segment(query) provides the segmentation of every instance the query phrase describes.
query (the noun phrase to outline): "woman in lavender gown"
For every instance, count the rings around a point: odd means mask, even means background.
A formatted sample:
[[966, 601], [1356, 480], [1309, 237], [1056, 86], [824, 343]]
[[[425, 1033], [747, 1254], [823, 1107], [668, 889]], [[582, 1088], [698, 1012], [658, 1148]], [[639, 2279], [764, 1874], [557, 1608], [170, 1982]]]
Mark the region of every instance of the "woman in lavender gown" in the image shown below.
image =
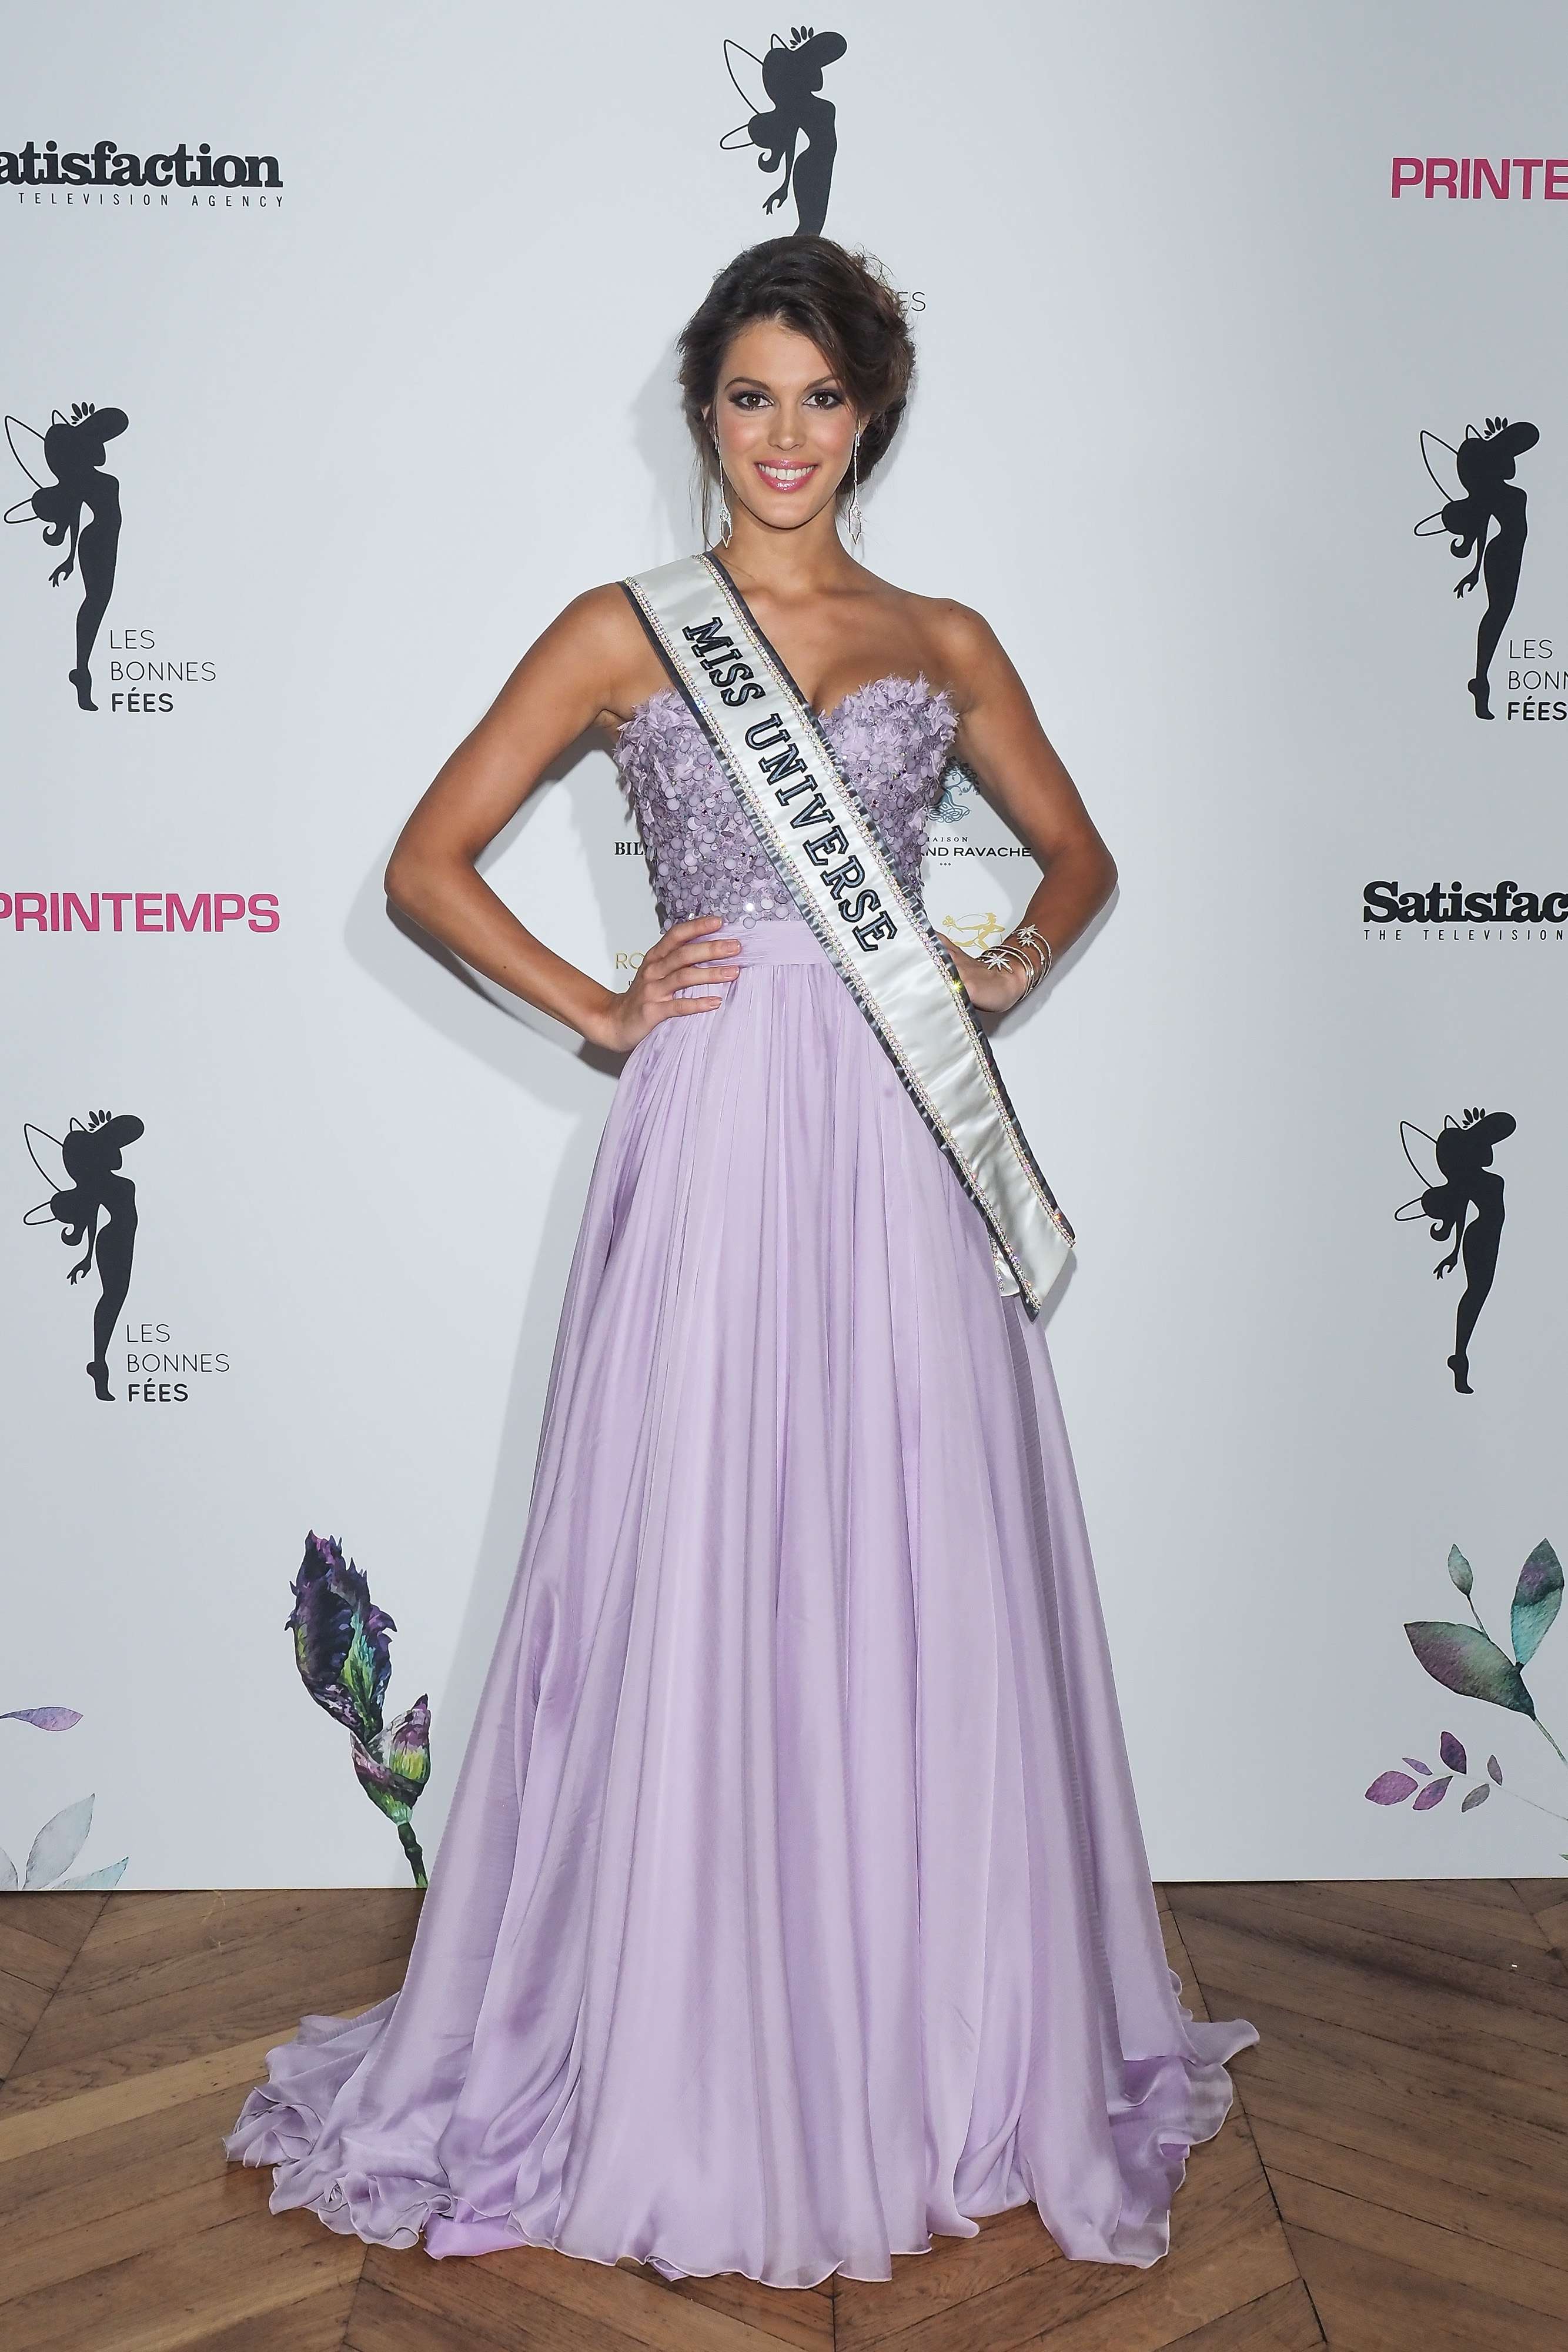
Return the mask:
[[[412, 814], [387, 868], [389, 896], [471, 966], [625, 1058], [596, 1159], [557, 1335], [523, 1550], [401, 1991], [352, 2020], [307, 2016], [225, 2140], [231, 2158], [275, 2168], [272, 2209], [308, 2206], [333, 2230], [444, 2257], [534, 2243], [603, 2263], [639, 2258], [669, 2277], [734, 2271], [781, 2287], [890, 2277], [891, 2259], [1030, 2200], [1068, 2258], [1147, 2267], [1168, 2251], [1171, 2201], [1191, 2146], [1218, 2131], [1233, 2095], [1226, 2062], [1259, 2036], [1247, 2021], [1194, 2021], [1165, 1958], [1079, 1496], [1041, 1322], [999, 1284], [986, 1227], [842, 978], [795, 904], [620, 585], [582, 594], [544, 632]], [[1061, 955], [1109, 897], [1115, 868], [998, 640], [973, 611], [893, 588], [851, 557], [838, 522], [900, 425], [914, 359], [900, 303], [869, 267], [821, 236], [755, 247], [722, 272], [680, 341], [685, 415], [721, 500], [723, 568], [806, 698], [906, 893], [917, 894], [926, 825], [950, 755], [959, 751], [1044, 869], [1024, 919]], [[596, 720], [608, 731], [646, 850], [662, 934], [620, 993], [529, 933], [480, 878], [474, 862], [565, 749]], [[990, 962], [951, 950], [972, 1006], [1004, 1013], [1031, 982], [1029, 954]]]

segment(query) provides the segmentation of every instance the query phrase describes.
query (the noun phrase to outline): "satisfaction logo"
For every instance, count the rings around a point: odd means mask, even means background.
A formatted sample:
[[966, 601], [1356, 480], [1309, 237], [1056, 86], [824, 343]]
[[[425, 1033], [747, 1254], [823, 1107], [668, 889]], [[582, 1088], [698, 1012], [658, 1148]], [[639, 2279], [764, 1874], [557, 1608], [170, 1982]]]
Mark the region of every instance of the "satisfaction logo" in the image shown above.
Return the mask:
[[277, 210], [282, 204], [282, 180], [277, 156], [267, 153], [214, 152], [213, 143], [204, 140], [193, 148], [183, 141], [172, 150], [137, 153], [104, 138], [88, 148], [62, 151], [55, 139], [29, 141], [16, 150], [0, 149], [0, 192], [13, 191], [13, 202], [45, 208]]
[[1396, 878], [1370, 880], [1364, 885], [1362, 918], [1364, 939], [1396, 942], [1409, 933], [1427, 940], [1486, 943], [1542, 940], [1562, 943], [1568, 935], [1568, 889], [1531, 890], [1509, 878], [1484, 888], [1469, 888], [1459, 880], [1409, 887]]

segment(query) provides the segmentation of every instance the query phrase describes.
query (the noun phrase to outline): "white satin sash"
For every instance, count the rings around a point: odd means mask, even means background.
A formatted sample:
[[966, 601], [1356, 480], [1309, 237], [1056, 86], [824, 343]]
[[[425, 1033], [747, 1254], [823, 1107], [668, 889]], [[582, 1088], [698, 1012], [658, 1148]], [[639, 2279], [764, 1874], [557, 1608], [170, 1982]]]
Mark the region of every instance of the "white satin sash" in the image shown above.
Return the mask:
[[1075, 1238], [1032, 1155], [947, 944], [896, 878], [866, 809], [840, 768], [813, 713], [718, 559], [709, 553], [657, 567], [622, 583], [662, 659], [706, 735], [774, 867], [855, 1000], [988, 1227], [1000, 1288], [1035, 1315], [1067, 1260]]

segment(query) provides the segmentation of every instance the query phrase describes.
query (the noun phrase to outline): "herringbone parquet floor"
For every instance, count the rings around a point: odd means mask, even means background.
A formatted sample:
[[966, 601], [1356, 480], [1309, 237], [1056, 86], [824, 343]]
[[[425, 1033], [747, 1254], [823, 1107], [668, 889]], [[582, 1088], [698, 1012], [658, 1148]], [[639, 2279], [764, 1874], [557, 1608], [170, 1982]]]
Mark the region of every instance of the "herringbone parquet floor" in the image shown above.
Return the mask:
[[1148, 2272], [1063, 2262], [1030, 2208], [995, 2218], [976, 2237], [896, 2260], [891, 2284], [831, 2281], [813, 2292], [772, 2291], [730, 2276], [671, 2285], [636, 2264], [611, 2268], [535, 2250], [441, 2263], [334, 2236], [310, 2214], [267, 2212], [268, 2175], [225, 2166], [219, 2143], [271, 2044], [291, 2033], [302, 2011], [354, 2012], [398, 1986], [419, 1899], [405, 1891], [73, 1894], [0, 1896], [0, 2344], [15, 2352], [1223, 2352], [1332, 2345], [1344, 2352], [1563, 2352], [1568, 2344], [1568, 1883], [1446, 1882], [1174, 1886], [1160, 1894], [1170, 1954], [1196, 2013], [1248, 2015], [1263, 2038], [1233, 2063], [1239, 2099], [1220, 2137], [1195, 2150], [1174, 2209], [1172, 2252]]

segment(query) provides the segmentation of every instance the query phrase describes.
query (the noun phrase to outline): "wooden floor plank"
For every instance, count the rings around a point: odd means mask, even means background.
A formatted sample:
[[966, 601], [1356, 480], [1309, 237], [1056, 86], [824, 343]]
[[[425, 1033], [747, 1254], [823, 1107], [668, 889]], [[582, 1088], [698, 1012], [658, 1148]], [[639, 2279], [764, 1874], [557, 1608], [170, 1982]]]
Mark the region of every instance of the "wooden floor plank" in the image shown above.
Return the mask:
[[1563, 2125], [1563, 2094], [1505, 2076], [1436, 2048], [1412, 2048], [1333, 2019], [1276, 2008], [1254, 1990], [1234, 1990], [1232, 1998], [1250, 2000], [1249, 2013], [1263, 2038], [1248, 2058], [1248, 2114], [1301, 2125], [1336, 2137], [1341, 2121], [1353, 2127], [1361, 2116], [1386, 2118], [1415, 2138], [1445, 2140], [1462, 2128], [1467, 2145], [1500, 2162], [1550, 2163], [1552, 2147]]
[[1475, 1935], [1472, 1923], [1456, 1923], [1455, 1941], [1474, 1944], [1475, 1949], [1437, 1949], [1425, 1937], [1338, 1917], [1327, 1898], [1309, 1906], [1272, 1887], [1247, 1889], [1250, 1901], [1239, 1910], [1232, 1889], [1216, 1890], [1180, 1906], [1176, 1915], [1189, 1948], [1211, 1946], [1215, 1930], [1222, 1933], [1244, 1919], [1247, 1936], [1266, 1937], [1295, 1965], [1336, 1969], [1346, 1983], [1361, 1978], [1372, 1993], [1394, 1995], [1402, 2010], [1440, 2021], [1458, 2018], [1473, 2028], [1477, 2015], [1464, 2007], [1471, 1999], [1481, 2005], [1487, 2032], [1568, 2060], [1568, 1989], [1558, 1957], [1521, 1906], [1511, 1905], [1500, 1915], [1511, 1930], [1487, 1939]]
[[1568, 1958], [1568, 1878], [1547, 1880], [1511, 1881], [1513, 1890], [1538, 1927], [1559, 1955]]
[[[0, 2089], [0, 2128], [5, 2118], [157, 2074], [172, 2074], [208, 2062], [225, 2063], [242, 2048], [252, 2052], [250, 2080], [265, 2079], [267, 2050], [288, 2039], [297, 2029], [297, 2020], [280, 2018], [277, 1999], [248, 2000], [225, 2016], [219, 2010], [164, 2032], [107, 2046], [47, 2065], [23, 2066]], [[350, 2017], [399, 1989], [402, 1964], [390, 1960], [320, 1990], [327, 2012]]]
[[[329, 1953], [346, 1937], [369, 1935], [407, 1951], [418, 1916], [418, 1903], [386, 1890], [354, 1890], [351, 1903], [341, 1895], [131, 1895], [115, 1898], [80, 1948], [72, 1976], [72, 1990], [104, 1993], [120, 1982], [131, 1986], [131, 1999], [145, 1997], [142, 1990], [211, 1955], [244, 1964], [276, 1957], [283, 1965]], [[121, 1900], [141, 1906], [133, 1931], [128, 1933], [116, 1906]]]
[[246, 2322], [286, 2311], [357, 2279], [365, 2250], [356, 2239], [338, 2237], [308, 2213], [273, 2215], [264, 2210], [235, 2218], [173, 2245], [160, 2246], [87, 2273], [63, 2285], [41, 2288], [4, 2305], [5, 2352], [183, 2352]]
[[87, 1893], [69, 1895], [12, 1892], [0, 1894], [0, 2082], [15, 2070], [95, 1921], [100, 1915], [108, 1896]]
[[989, 2218], [972, 2240], [938, 2239], [930, 2254], [896, 2257], [890, 2283], [831, 2280], [813, 2291], [770, 2290], [733, 2275], [671, 2283], [640, 2264], [580, 2262], [539, 2248], [442, 2263], [338, 2236], [309, 2213], [269, 2213], [270, 2172], [226, 2166], [221, 2142], [271, 2048], [313, 2011], [350, 2016], [400, 1987], [419, 1906], [413, 1890], [138, 1894], [0, 1899], [0, 2050], [7, 2021], [26, 2037], [0, 2100], [0, 2329], [9, 2352], [1297, 2352], [1324, 2343], [1366, 2352], [1564, 2352], [1568, 2328], [1568, 1882], [1433, 1881], [1157, 1889], [1166, 1948], [1194, 2016], [1249, 2016], [1264, 2038], [1232, 2063], [1237, 2101], [1219, 2137], [1194, 2149], [1173, 2212], [1172, 2252], [1148, 2269], [1064, 2262], [1030, 2206]]
[[6, 2307], [49, 2285], [60, 2286], [161, 2249], [176, 2251], [193, 2242], [200, 2234], [254, 2213], [255, 2191], [235, 2167], [215, 2174], [209, 2163], [206, 2177], [183, 2186], [152, 2182], [153, 2194], [79, 2226], [34, 2238], [8, 2236], [0, 2270], [0, 2326], [4, 2326]]
[[47, 1937], [33, 1933], [26, 1921], [32, 1898], [12, 1895], [0, 1895], [0, 1978], [10, 1977], [46, 1993], [53, 1993], [69, 1966], [74, 1954], [68, 1947], [63, 1947], [57, 1937]]
[[94, 1948], [103, 1956], [141, 1944], [150, 1947], [155, 1956], [193, 1948], [204, 1941], [284, 1941], [292, 1934], [338, 1928], [361, 1916], [402, 1923], [411, 1944], [423, 1894], [407, 1885], [392, 1888], [160, 1890], [117, 1892], [97, 1923]]
[[1290, 2242], [1329, 2343], [1360, 2352], [1522, 2352], [1568, 2344], [1568, 2067], [1563, 2053], [1568, 1972], [1547, 1931], [1553, 1904], [1506, 1882], [1431, 1882], [1172, 1890], [1172, 1908], [1212, 2003], [1250, 2016], [1263, 2038], [1248, 2054], [1248, 2110]]
[[[915, 2328], [932, 2316], [1035, 2278], [1035, 2292], [1042, 2296], [1061, 2290], [1046, 2273], [1067, 2266], [1031, 2202], [982, 2220], [973, 2238], [937, 2237], [930, 2253], [895, 2256], [890, 2283], [838, 2281], [835, 2302], [837, 2324], [836, 2352], [864, 2352]], [[1117, 2279], [1110, 2273], [1085, 2272], [1082, 2283], [1084, 2293], [1109, 2296], [1119, 2291]]]
[[1412, 1946], [1438, 1957], [1440, 1974], [1446, 1977], [1451, 1961], [1469, 1960], [1486, 1966], [1519, 1962], [1541, 1975], [1551, 1976], [1552, 1939], [1508, 1881], [1486, 1882], [1484, 1901], [1476, 1882], [1354, 1882], [1248, 1884], [1172, 1890], [1173, 1915], [1177, 1920], [1191, 1916], [1230, 1919], [1254, 1926], [1275, 1914], [1319, 1929], [1343, 1930], [1346, 1939], [1359, 1934]]
[[[617, 2323], [639, 2338], [661, 2347], [667, 2336], [678, 2347], [699, 2339], [679, 2332], [693, 2328], [696, 2315], [713, 2315], [747, 2328], [744, 2341], [758, 2352], [775, 2352], [780, 2343], [800, 2352], [822, 2352], [832, 2345], [835, 2280], [831, 2278], [809, 2289], [777, 2290], [736, 2273], [693, 2276], [673, 2284], [643, 2263], [631, 2266], [644, 2290], [635, 2318], [618, 2303]], [[668, 2315], [674, 2304], [676, 2326], [671, 2335]]]
[[[1270, 2179], [1315, 2186], [1443, 2232], [1475, 2258], [1456, 2258], [1466, 2275], [1473, 2272], [1482, 2284], [1505, 2263], [1556, 2273], [1562, 2294], [1568, 2299], [1568, 2144], [1564, 2145], [1555, 2177], [1535, 2179], [1515, 2166], [1500, 2178], [1487, 2179], [1483, 2165], [1470, 2167], [1472, 2178], [1461, 2182], [1430, 2165], [1402, 2162], [1395, 2142], [1366, 2152], [1306, 2132], [1270, 2128], [1268, 2133]], [[1518, 2298], [1543, 2308], [1534, 2294]], [[1395, 2249], [1407, 2259], [1407, 2245]], [[1281, 2193], [1281, 2210], [1291, 2210]]]
[[361, 2282], [351, 2309], [345, 2341], [345, 2352], [638, 2352], [633, 2340], [600, 2323], [586, 2323], [555, 2305], [522, 2298], [499, 2314], [439, 2314], [392, 2294], [382, 2284]]
[[375, 1980], [400, 1984], [407, 1959], [401, 1929], [371, 1920], [320, 1940], [319, 1948], [298, 1947], [274, 1951], [253, 1946], [235, 1953], [218, 1948], [127, 1972], [106, 1984], [93, 1981], [91, 1936], [54, 1996], [12, 2079], [89, 2060], [102, 2050], [182, 2038], [193, 2055], [204, 2042], [231, 2041], [273, 2024], [279, 2034], [295, 2031], [299, 2012], [295, 2007], [300, 1982], [321, 1988], [321, 1998], [332, 1998], [331, 1987], [374, 1972]]
[[0, 2080], [14, 2067], [48, 2005], [51, 1991], [17, 1974], [0, 1972]]
[[1568, 2341], [1568, 2271], [1500, 2248], [1482, 2239], [1427, 2221], [1401, 2209], [1277, 2170], [1270, 2176], [1286, 2226], [1419, 2268], [1428, 2276], [1462, 2285], [1485, 2296], [1558, 2321], [1560, 2345]]
[[211, 2175], [223, 2135], [230, 2128], [243, 2094], [226, 2086], [132, 2119], [128, 2127], [117, 2124], [0, 2160], [0, 2245], [8, 2242], [13, 2232], [41, 2238], [57, 2228], [85, 2226], [91, 2212], [110, 2213], [141, 2201], [142, 2175], [148, 2168], [175, 2162], [180, 2187]]
[[[1297, 2273], [1243, 2117], [1235, 2113], [1218, 2138], [1194, 2149], [1174, 2207], [1171, 2252], [1148, 2268], [1055, 2260], [956, 2300], [945, 2296], [941, 2265], [929, 2269], [925, 2283], [925, 2313], [889, 2333], [876, 2317], [876, 2287], [848, 2283], [839, 2291], [840, 2347], [877, 2345], [880, 2352], [1021, 2352], [1023, 2347], [1049, 2347], [1055, 2352], [1158, 2352], [1193, 2330], [1297, 2279]], [[862, 2315], [853, 2336], [846, 2332], [843, 2315], [858, 2303]]]
[[1168, 2352], [1314, 2352], [1327, 2342], [1305, 2285], [1298, 2279], [1175, 2340]]
[[131, 2066], [112, 2081], [83, 2089], [64, 2089], [51, 2097], [49, 2077], [33, 2077], [26, 2086], [30, 2096], [9, 2103], [10, 2084], [0, 2090], [0, 2163], [128, 2123], [225, 2088], [235, 2090], [236, 2115], [246, 2087], [264, 2072], [267, 2038], [214, 2051], [171, 2066], [139, 2072]]
[[570, 2330], [612, 2330], [648, 2352], [777, 2352], [781, 2343], [803, 2352], [832, 2352], [833, 2297], [818, 2290], [774, 2290], [738, 2277], [725, 2283], [735, 2290], [719, 2308], [706, 2300], [701, 2289], [716, 2283], [695, 2279], [671, 2283], [643, 2264], [607, 2264], [537, 2247], [475, 2257], [407, 2260], [402, 2253], [373, 2249], [367, 2260], [363, 2282], [399, 2297], [444, 2323], [465, 2319], [494, 2330], [510, 2310], [550, 2305]]
[[267, 2310], [194, 2339], [201, 2352], [341, 2352], [356, 2284], [352, 2277], [335, 2281], [324, 2290], [280, 2308]]
[[[444, 2329], [466, 2329], [478, 2342], [511, 2344], [507, 2329], [526, 2316], [529, 2334], [515, 2340], [575, 2346], [608, 2341], [637, 2347], [639, 2352], [777, 2352], [780, 2344], [800, 2345], [809, 2352], [831, 2352], [832, 2299], [811, 2291], [768, 2290], [746, 2281], [768, 2323], [707, 2308], [687, 2291], [691, 2283], [672, 2284], [638, 2264], [612, 2265], [530, 2248], [495, 2255], [433, 2261], [416, 2252], [412, 2260], [377, 2249], [368, 2258], [361, 2294], [374, 2290]], [[358, 2302], [349, 2333], [363, 2330]]]
[[1216, 2015], [1234, 2013], [1229, 2004], [1261, 1999], [1288, 2014], [1333, 2019], [1394, 2045], [1453, 2057], [1496, 2076], [1500, 2085], [1544, 2086], [1555, 2098], [1568, 2092], [1568, 2012], [1555, 2014], [1556, 1987], [1531, 1984], [1531, 2000], [1517, 1996], [1515, 1977], [1504, 1967], [1487, 1971], [1490, 1981], [1455, 1987], [1415, 1980], [1394, 1965], [1375, 1966], [1375, 1955], [1336, 1953], [1296, 1940], [1276, 1916], [1247, 1930], [1189, 1914], [1182, 1919], [1184, 1937]]
[[1559, 2321], [1367, 2248], [1292, 2226], [1290, 2240], [1333, 2352], [1563, 2352], [1563, 2332]]
[[44, 1891], [0, 1893], [0, 1912], [9, 1923], [19, 1926], [30, 1936], [57, 1943], [68, 1958], [76, 1954], [91, 1927], [99, 1920], [110, 1898], [106, 1894], [86, 1891], [67, 1893]]

